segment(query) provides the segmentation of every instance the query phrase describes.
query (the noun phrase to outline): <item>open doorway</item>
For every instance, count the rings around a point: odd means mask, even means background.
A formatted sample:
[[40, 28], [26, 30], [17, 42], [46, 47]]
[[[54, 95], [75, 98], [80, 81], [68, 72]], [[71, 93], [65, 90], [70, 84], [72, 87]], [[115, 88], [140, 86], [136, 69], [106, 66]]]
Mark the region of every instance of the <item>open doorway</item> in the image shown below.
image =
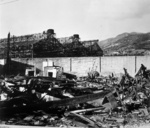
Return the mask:
[[53, 76], [53, 72], [48, 72], [48, 76], [52, 78]]
[[28, 71], [28, 76], [34, 76], [34, 71]]

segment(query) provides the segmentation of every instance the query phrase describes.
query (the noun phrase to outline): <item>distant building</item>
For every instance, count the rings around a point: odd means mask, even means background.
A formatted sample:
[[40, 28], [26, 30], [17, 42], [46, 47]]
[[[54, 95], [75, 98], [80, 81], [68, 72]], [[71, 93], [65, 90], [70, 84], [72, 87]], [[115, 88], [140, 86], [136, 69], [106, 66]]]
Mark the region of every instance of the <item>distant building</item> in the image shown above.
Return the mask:
[[63, 44], [68, 43], [72, 43], [73, 39], [72, 41], [72, 36], [68, 37], [57, 38], [60, 43]]
[[99, 40], [90, 40], [86, 41], [82, 41], [82, 44], [86, 47], [88, 47], [96, 43], [98, 43]]
[[[45, 31], [42, 33], [33, 34], [21, 36], [11, 36], [10, 43], [10, 55], [12, 58], [21, 57], [19, 58], [28, 57], [68, 57], [87, 56], [101, 56], [103, 55], [103, 51], [102, 50], [99, 46], [98, 44], [98, 40], [80, 41], [80, 38], [78, 34], [74, 34], [73, 36], [60, 38], [56, 38], [55, 35], [57, 34], [55, 34], [53, 29], [47, 29], [49, 30]], [[1, 49], [3, 52], [0, 52], [1, 55], [0, 56], [1, 58], [6, 56], [5, 55], [4, 53], [7, 43], [7, 38], [3, 39], [0, 39], [0, 43]]]
[[83, 46], [87, 48], [88, 50], [88, 55], [91, 56], [102, 56], [103, 55], [103, 51], [98, 44], [98, 41], [100, 40], [89, 40], [87, 41], [82, 41]]

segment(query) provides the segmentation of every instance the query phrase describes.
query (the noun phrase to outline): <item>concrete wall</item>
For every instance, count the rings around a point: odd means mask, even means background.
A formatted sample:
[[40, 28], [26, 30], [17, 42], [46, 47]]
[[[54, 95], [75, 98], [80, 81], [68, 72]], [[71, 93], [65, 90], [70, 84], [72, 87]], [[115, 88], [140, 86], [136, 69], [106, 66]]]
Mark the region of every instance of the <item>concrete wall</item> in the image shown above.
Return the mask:
[[100, 72], [100, 64], [99, 60], [100, 61], [99, 57], [80, 57], [76, 58], [72, 58], [71, 60], [72, 62], [71, 61], [72, 65], [72, 69], [71, 67], [72, 70], [70, 71], [78, 75], [79, 76], [83, 76], [87, 75], [88, 72], [92, 70], [94, 70]]
[[91, 70], [95, 70], [102, 73], [124, 73], [123, 67], [124, 69], [125, 67], [128, 71], [130, 75], [134, 76], [140, 67], [141, 64], [144, 64], [149, 70], [150, 68], [150, 56], [118, 56], [112, 57], [113, 56], [109, 57], [76, 57], [68, 58], [70, 57], [56, 58], [43, 58], [25, 59], [26, 58], [18, 59], [14, 59], [14, 61], [15, 61], [31, 65], [36, 65], [34, 66], [42, 71], [42, 66], [44, 61], [53, 61], [55, 66], [61, 66], [63, 67], [65, 72], [71, 72], [76, 74], [79, 76], [83, 76], [87, 75], [87, 72]]
[[123, 67], [124, 68], [126, 68], [130, 75], [134, 76], [135, 72], [135, 57], [133, 56], [117, 56], [115, 57], [101, 57], [101, 72], [104, 73], [106, 72], [110, 73], [108, 72], [120, 73], [124, 73]]
[[150, 69], [150, 56], [137, 56], [136, 59], [136, 70], [137, 72], [140, 67], [142, 63], [143, 64], [148, 68], [146, 69]]
[[34, 65], [35, 67], [43, 72], [43, 62], [45, 61], [50, 62], [48, 61], [53, 61], [54, 65], [63, 67], [64, 71], [66, 72], [70, 72], [70, 58], [35, 58], [31, 59], [21, 58], [14, 58], [16, 59], [12, 59], [12, 60], [22, 63], [30, 65]]

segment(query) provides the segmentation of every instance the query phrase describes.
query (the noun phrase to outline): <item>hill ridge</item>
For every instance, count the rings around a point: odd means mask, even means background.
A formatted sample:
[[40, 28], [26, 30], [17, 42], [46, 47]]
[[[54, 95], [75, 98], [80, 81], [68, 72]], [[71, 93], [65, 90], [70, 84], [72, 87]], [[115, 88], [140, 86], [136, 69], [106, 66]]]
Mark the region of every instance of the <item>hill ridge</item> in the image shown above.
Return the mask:
[[117, 55], [115, 54], [120, 55], [146, 55], [150, 53], [150, 32], [145, 33], [133, 32], [129, 33], [125, 32], [125, 33], [120, 34], [115, 37], [106, 39], [107, 40], [103, 40], [98, 42], [99, 46], [103, 49], [104, 53], [104, 55]]

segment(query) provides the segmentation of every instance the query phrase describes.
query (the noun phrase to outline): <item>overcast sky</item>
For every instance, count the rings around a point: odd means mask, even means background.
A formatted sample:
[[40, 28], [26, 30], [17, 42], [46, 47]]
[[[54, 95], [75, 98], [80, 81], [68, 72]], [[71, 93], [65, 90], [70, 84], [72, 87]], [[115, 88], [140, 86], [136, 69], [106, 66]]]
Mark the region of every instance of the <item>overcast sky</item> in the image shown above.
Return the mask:
[[70, 36], [74, 34], [79, 34], [81, 39], [82, 40], [97, 39], [101, 40], [109, 38], [125, 32], [150, 32], [150, 0], [0, 0], [0, 38], [7, 37], [8, 31], [12, 35], [16, 35], [16, 36], [35, 33], [39, 33], [51, 28], [55, 31], [57, 37], [65, 37]]

